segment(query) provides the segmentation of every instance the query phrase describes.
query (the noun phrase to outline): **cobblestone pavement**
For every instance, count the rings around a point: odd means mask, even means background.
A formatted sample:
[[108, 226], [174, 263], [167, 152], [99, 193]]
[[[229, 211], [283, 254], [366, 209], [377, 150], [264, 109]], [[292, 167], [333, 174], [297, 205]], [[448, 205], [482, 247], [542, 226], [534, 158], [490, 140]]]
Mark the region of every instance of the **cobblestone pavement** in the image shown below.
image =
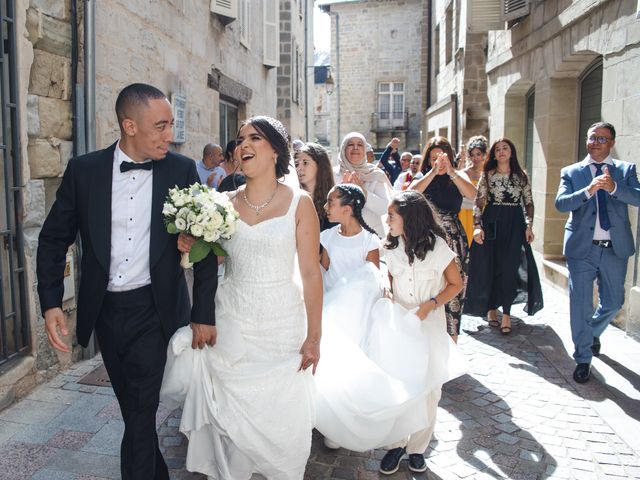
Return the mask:
[[[636, 372], [640, 363], [640, 344], [616, 328], [609, 328], [602, 337], [602, 355], [593, 362], [593, 379], [586, 385], [576, 385], [571, 378], [574, 365], [568, 325], [568, 298], [545, 284], [545, 308], [534, 317], [515, 314], [513, 333], [505, 336], [478, 318], [464, 317], [459, 345], [469, 361], [469, 373], [445, 385], [434, 438], [426, 454], [429, 470], [423, 474], [411, 474], [404, 460], [397, 474], [385, 477], [377, 473], [383, 450], [362, 453], [325, 449], [318, 433], [314, 431], [314, 441], [305, 479], [347, 479], [362, 480], [384, 478], [392, 480], [417, 479], [543, 479], [640, 478], [640, 375]], [[82, 385], [76, 381], [101, 364], [98, 358], [76, 364], [11, 407], [0, 412], [0, 479], [95, 480], [119, 478], [119, 444], [123, 427], [116, 400], [110, 388]], [[178, 431], [180, 412], [160, 408], [157, 419], [162, 448], [173, 478], [204, 480], [204, 476], [184, 471], [186, 440]]]

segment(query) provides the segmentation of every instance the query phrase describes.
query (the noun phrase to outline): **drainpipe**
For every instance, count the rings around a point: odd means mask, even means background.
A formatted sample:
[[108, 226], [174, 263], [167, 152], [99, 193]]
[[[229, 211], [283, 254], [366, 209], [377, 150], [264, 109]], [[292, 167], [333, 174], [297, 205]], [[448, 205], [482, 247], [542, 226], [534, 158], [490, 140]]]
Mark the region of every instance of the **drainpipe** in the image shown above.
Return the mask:
[[[308, 86], [309, 80], [308, 67], [309, 63], [308, 36], [309, 25], [308, 8], [308, 0], [304, 4], [304, 54], [304, 74], [305, 78], [304, 87], [305, 121], [305, 141], [310, 141], [309, 128], [309, 103]], [[313, 68], [314, 76], [316, 71]]]
[[95, 10], [96, 0], [85, 0], [84, 23], [84, 37], [85, 41], [84, 58], [85, 109], [85, 126], [86, 152], [93, 152], [96, 148], [96, 116], [95, 97], [96, 93], [95, 54]]
[[431, 105], [432, 74], [432, 51], [431, 28], [432, 21], [433, 9], [432, 1], [430, 0], [426, 2], [427, 4], [427, 22], [428, 26], [427, 29], [429, 33], [428, 45], [427, 52], [427, 75], [426, 88], [427, 92], [426, 105], [427, 110]]
[[339, 14], [335, 12], [336, 26], [336, 78], [337, 120], [337, 132], [336, 147], [339, 149], [341, 138], [341, 127], [340, 123], [341, 121], [340, 100], [341, 84], [340, 71], [340, 67], [339, 30]]

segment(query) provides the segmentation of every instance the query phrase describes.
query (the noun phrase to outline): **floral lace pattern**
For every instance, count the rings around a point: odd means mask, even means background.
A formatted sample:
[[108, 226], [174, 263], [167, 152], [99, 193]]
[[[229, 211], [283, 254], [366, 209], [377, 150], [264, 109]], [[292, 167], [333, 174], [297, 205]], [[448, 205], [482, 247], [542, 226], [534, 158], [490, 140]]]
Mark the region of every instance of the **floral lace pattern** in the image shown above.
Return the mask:
[[518, 204], [522, 205], [526, 223], [529, 225], [533, 223], [534, 209], [531, 186], [529, 179], [523, 179], [516, 175], [504, 174], [496, 172], [483, 173], [477, 186], [478, 190], [473, 210], [474, 220], [474, 224], [481, 224], [482, 213], [488, 204], [505, 204], [509, 205]]

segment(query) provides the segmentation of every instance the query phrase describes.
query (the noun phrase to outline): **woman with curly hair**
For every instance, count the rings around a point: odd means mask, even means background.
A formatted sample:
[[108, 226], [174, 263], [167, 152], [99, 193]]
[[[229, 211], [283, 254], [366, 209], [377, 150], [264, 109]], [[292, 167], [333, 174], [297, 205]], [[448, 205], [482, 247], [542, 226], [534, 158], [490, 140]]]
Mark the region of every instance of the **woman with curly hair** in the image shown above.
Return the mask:
[[[450, 248], [457, 254], [456, 261], [464, 283], [466, 283], [468, 256], [468, 241], [458, 215], [464, 198], [475, 199], [476, 189], [465, 172], [456, 170], [455, 156], [450, 143], [445, 137], [433, 137], [423, 152], [423, 162], [421, 170], [424, 177], [411, 183], [410, 189], [420, 191], [434, 205], [447, 235], [447, 242]], [[447, 319], [447, 331], [456, 342], [459, 332], [465, 294], [464, 287], [445, 307]]]
[[[485, 161], [487, 157], [488, 145], [488, 140], [482, 135], [470, 137], [467, 150], [468, 162], [468, 166], [462, 170], [469, 178], [473, 185], [477, 187], [480, 178], [482, 173]], [[473, 212], [474, 200], [464, 197], [459, 216], [470, 246], [473, 239]]]

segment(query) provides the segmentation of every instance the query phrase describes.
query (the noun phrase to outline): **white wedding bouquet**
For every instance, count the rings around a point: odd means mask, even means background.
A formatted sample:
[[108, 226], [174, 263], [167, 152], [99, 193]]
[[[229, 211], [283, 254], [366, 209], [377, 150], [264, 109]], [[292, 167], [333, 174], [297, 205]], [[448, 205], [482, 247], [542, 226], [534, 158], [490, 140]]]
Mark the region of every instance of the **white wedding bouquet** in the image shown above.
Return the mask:
[[191, 235], [197, 239], [191, 248], [190, 252], [182, 254], [181, 267], [186, 268], [191, 268], [193, 264], [203, 259], [211, 252], [218, 256], [224, 256], [228, 254], [219, 243], [219, 239], [228, 239], [235, 233], [236, 225], [239, 215], [228, 196], [207, 186], [196, 183], [188, 187], [180, 189], [177, 186], [169, 190], [163, 209], [163, 214], [167, 230], [170, 234], [183, 233]]

